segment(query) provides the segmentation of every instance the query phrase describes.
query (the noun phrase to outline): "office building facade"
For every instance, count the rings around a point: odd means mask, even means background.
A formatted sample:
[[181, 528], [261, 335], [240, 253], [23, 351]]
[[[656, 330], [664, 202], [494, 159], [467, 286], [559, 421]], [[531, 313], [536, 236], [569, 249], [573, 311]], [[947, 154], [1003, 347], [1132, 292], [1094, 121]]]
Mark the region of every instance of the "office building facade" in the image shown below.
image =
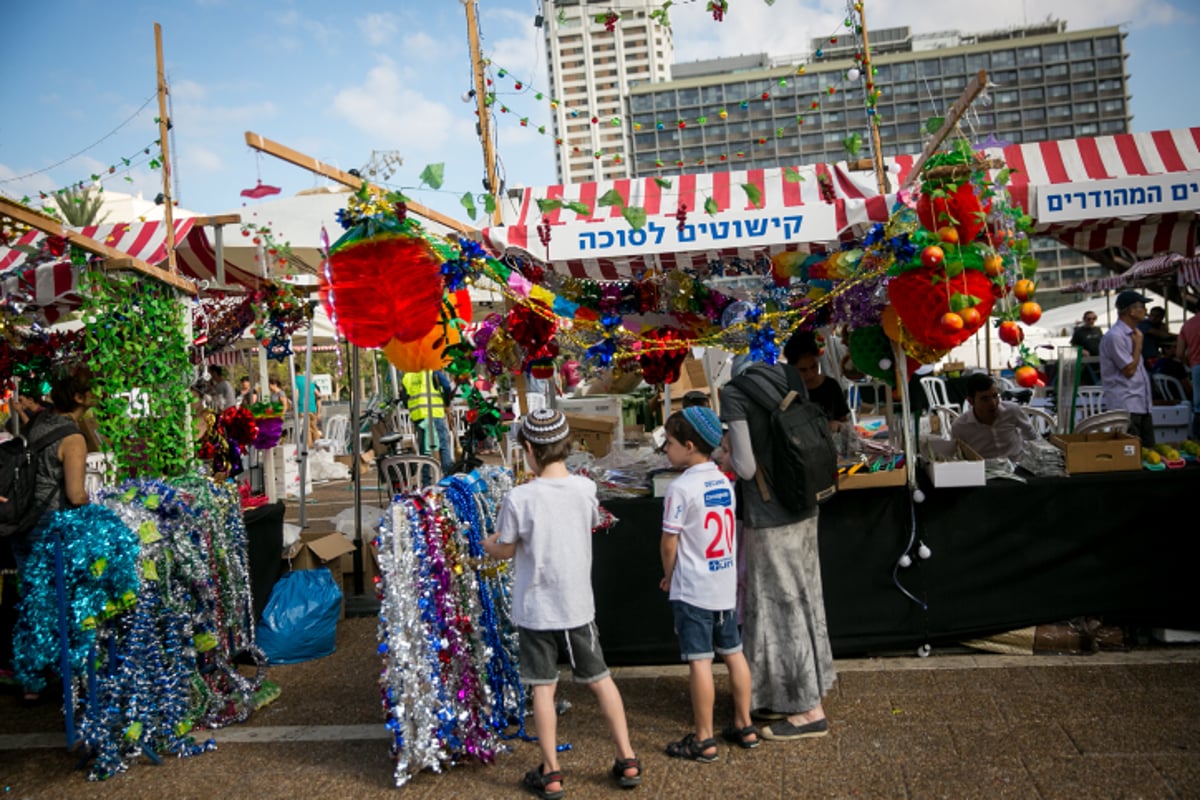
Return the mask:
[[633, 85], [668, 82], [674, 53], [671, 29], [661, 25], [650, 15], [662, 5], [654, 0], [545, 0], [543, 24], [551, 95], [555, 100], [552, 122], [556, 145], [556, 171], [561, 183], [573, 183], [629, 177], [629, 126], [625, 118], [625, 98]]

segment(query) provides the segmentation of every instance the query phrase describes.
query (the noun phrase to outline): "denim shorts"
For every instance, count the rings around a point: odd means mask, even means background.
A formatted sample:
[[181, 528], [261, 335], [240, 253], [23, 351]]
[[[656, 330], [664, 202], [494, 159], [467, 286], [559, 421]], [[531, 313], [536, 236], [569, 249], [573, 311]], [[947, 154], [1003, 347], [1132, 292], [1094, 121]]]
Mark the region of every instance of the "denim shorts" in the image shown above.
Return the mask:
[[522, 683], [529, 685], [548, 685], [558, 682], [558, 655], [565, 649], [571, 667], [574, 680], [579, 683], [592, 683], [609, 676], [610, 672], [605, 662], [600, 646], [597, 629], [594, 622], [569, 630], [540, 631], [518, 627], [520, 664], [519, 671]]
[[682, 601], [671, 601], [676, 632], [679, 639], [682, 661], [712, 659], [715, 653], [723, 656], [742, 652], [742, 644], [737, 622], [737, 615], [734, 609], [715, 611], [699, 608]]

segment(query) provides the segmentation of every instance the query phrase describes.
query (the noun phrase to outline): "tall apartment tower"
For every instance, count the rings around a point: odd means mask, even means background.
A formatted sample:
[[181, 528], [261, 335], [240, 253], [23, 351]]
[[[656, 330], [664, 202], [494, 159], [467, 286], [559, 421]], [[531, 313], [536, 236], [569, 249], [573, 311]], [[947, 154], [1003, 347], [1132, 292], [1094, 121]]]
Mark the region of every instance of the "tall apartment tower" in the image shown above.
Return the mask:
[[587, 182], [629, 177], [631, 127], [625, 113], [625, 98], [632, 85], [668, 81], [674, 53], [671, 29], [658, 24], [650, 14], [662, 5], [655, 0], [546, 0], [543, 27], [546, 43], [550, 93], [557, 102], [552, 122], [556, 142], [556, 167], [559, 183]]
[[[992, 139], [1018, 143], [1128, 133], [1132, 119], [1123, 31], [1116, 26], [1068, 32], [1064, 21], [1050, 20], [1040, 24], [980, 33], [946, 32], [914, 35], [905, 27], [870, 32], [876, 84], [883, 92], [878, 102], [882, 154], [888, 156], [922, 151], [925, 119], [943, 114], [977, 70], [987, 69], [990, 83], [987, 96], [976, 100], [962, 127], [975, 140]], [[862, 155], [869, 155], [870, 137], [862, 84], [846, 80], [847, 71], [855, 67], [853, 43], [820, 39], [811, 42], [812, 53], [823, 52], [800, 71], [794, 59], [734, 57], [672, 66], [672, 81], [634, 85], [628, 94], [632, 141], [628, 162], [633, 177], [838, 161], [848, 158], [843, 142], [850, 134], [859, 133], [864, 144]], [[1099, 265], [1049, 239], [1034, 242], [1044, 285], [1067, 284], [1103, 274]]]

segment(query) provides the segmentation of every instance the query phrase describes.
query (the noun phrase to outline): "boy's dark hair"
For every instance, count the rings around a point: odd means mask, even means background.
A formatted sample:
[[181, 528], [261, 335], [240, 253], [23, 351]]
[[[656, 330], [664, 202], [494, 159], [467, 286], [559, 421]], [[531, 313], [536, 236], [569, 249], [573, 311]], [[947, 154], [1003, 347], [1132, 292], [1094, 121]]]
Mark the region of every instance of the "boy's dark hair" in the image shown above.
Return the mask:
[[969, 374], [965, 384], [966, 393], [968, 397], [972, 397], [981, 392], [986, 392], [993, 386], [994, 381], [990, 375], [980, 372]]
[[696, 406], [709, 406], [709, 399], [708, 395], [701, 391], [697, 390], [690, 390], [683, 395], [682, 402], [682, 407], [686, 408]]
[[517, 434], [517, 440], [522, 446], [528, 442], [531, 446], [534, 458], [539, 469], [543, 468], [557, 461], [564, 461], [571, 451], [571, 441], [569, 437], [550, 444], [539, 444], [531, 441], [526, 437], [523, 429], [519, 428]]
[[92, 389], [92, 378], [90, 370], [83, 368], [55, 379], [52, 384], [49, 399], [55, 410], [62, 413], [70, 413], [81, 405], [76, 399], [76, 395], [85, 395]]
[[800, 356], [809, 355], [819, 357], [821, 350], [813, 331], [805, 330], [798, 330], [790, 337], [784, 348], [784, 357], [789, 365], [794, 365]]
[[711, 445], [697, 432], [695, 428], [684, 416], [682, 412], [674, 412], [669, 416], [664, 425], [664, 430], [668, 436], [683, 444], [691, 442], [699, 452], [706, 456], [711, 455], [715, 448]]

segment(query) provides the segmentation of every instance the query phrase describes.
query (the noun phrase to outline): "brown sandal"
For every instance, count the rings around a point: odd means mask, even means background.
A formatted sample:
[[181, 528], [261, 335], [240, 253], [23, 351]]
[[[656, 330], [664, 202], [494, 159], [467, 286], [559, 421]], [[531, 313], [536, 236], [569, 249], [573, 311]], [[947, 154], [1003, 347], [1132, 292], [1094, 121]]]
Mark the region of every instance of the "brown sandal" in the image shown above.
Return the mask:
[[[565, 796], [564, 782], [561, 771], [544, 772], [544, 764], [526, 772], [523, 781], [523, 786], [531, 791], [544, 800], [559, 800]], [[560, 784], [560, 789], [551, 791], [546, 788], [551, 782]]]

